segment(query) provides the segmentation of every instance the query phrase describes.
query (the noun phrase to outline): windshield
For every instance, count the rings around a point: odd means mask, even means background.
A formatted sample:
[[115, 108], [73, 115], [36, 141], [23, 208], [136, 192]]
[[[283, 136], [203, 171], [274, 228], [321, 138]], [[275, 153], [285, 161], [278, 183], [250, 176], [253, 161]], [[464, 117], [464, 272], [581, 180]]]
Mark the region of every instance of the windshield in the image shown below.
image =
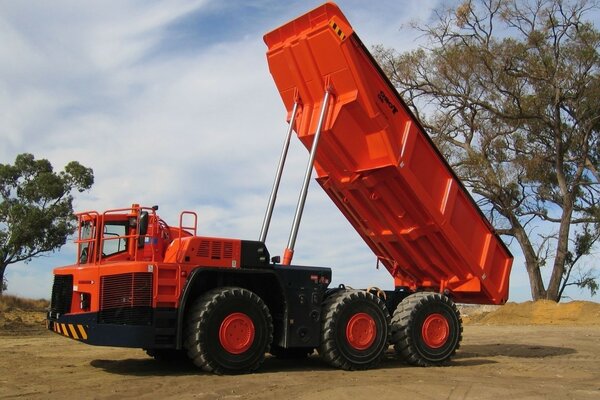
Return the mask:
[[102, 257], [106, 257], [115, 254], [123, 252], [127, 250], [127, 229], [128, 225], [127, 222], [118, 221], [105, 222], [103, 234]]
[[[127, 251], [128, 247], [128, 242], [127, 238], [128, 230], [128, 221], [108, 221], [103, 225], [101, 255], [103, 258]], [[81, 221], [79, 232], [79, 259], [79, 263], [84, 264], [90, 262], [95, 262], [92, 259], [94, 252], [94, 248], [96, 240], [95, 227], [94, 221]]]

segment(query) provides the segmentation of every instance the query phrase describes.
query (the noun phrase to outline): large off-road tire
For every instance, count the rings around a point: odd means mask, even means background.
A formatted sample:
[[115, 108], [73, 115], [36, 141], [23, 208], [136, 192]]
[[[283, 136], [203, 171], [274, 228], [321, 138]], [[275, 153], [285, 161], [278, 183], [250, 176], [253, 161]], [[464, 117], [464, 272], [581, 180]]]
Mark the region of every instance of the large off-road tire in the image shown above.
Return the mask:
[[397, 306], [392, 319], [392, 340], [396, 353], [410, 364], [420, 366], [433, 366], [446, 365], [459, 347], [462, 339], [462, 320], [454, 302], [446, 296], [438, 293], [426, 292], [418, 292], [407, 297]]
[[205, 371], [220, 374], [234, 374], [251, 372], [259, 368], [265, 357], [265, 353], [269, 351], [273, 336], [273, 325], [271, 316], [267, 307], [260, 297], [246, 289], [235, 287], [224, 287], [211, 290], [196, 300], [191, 307], [187, 315], [184, 336], [184, 346], [187, 350], [188, 355], [194, 363]]
[[389, 334], [390, 316], [382, 300], [368, 292], [355, 290], [344, 290], [336, 293], [327, 298], [323, 304], [321, 342], [318, 351], [322, 358], [332, 366], [347, 370], [359, 370], [373, 368], [379, 364], [388, 346]]

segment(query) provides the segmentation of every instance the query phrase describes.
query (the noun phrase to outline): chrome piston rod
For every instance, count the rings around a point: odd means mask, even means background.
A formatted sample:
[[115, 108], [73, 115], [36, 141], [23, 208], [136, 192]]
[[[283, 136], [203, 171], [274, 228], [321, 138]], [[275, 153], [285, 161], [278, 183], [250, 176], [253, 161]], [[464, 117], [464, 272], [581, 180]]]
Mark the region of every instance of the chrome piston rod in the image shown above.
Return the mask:
[[311, 176], [314, 165], [317, 150], [328, 105], [330, 96], [330, 88], [327, 88], [323, 100], [322, 106], [320, 112], [317, 129], [313, 141], [301, 191], [298, 201], [292, 226], [287, 246], [285, 250], [282, 264], [287, 265], [291, 263], [292, 258], [299, 227], [301, 220], [306, 199]]
[[298, 99], [294, 104], [288, 130], [279, 161], [275, 178], [269, 199], [260, 234], [259, 241], [265, 243], [272, 216], [283, 171], [288, 151], [294, 124], [298, 109], [299, 101]]

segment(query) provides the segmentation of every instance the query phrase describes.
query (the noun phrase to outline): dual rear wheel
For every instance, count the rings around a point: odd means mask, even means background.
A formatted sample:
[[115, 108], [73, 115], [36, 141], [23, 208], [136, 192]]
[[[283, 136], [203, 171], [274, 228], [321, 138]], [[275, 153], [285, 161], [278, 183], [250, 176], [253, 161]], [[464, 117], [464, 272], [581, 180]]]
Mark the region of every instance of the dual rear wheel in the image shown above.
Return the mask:
[[396, 308], [392, 321], [392, 334], [391, 341], [398, 355], [410, 364], [420, 366], [446, 365], [459, 347], [462, 336], [462, 321], [456, 305], [447, 296], [431, 292], [419, 292], [406, 297]]
[[409, 364], [420, 366], [434, 366], [447, 364], [458, 349], [462, 336], [462, 322], [456, 305], [446, 296], [431, 292], [418, 292], [407, 297], [397, 306], [390, 323], [390, 317], [385, 305], [381, 299], [369, 292], [352, 290], [345, 290], [336, 293], [325, 300], [323, 308], [323, 319], [321, 344], [318, 349], [322, 358], [332, 366], [348, 370], [368, 369], [377, 366], [383, 358], [389, 344], [393, 344], [397, 354]]
[[347, 370], [357, 370], [373, 368], [379, 364], [389, 344], [389, 336], [390, 316], [382, 300], [369, 292], [356, 290], [344, 290], [336, 293], [327, 298], [324, 303], [321, 336], [321, 343], [318, 349], [319, 353], [326, 362], [335, 367]]

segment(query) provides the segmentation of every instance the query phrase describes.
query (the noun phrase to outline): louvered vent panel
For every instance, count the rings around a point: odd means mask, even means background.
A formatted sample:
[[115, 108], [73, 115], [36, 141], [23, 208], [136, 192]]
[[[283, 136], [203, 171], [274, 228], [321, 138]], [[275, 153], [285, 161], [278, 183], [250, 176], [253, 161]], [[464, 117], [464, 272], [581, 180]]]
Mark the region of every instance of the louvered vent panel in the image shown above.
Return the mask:
[[210, 253], [210, 241], [206, 240], [202, 240], [200, 243], [199, 248], [197, 253], [197, 257], [201, 257], [208, 258]]
[[230, 241], [214, 240], [201, 240], [196, 255], [196, 256], [200, 258], [209, 258], [213, 260], [229, 259], [233, 259], [234, 243]]
[[231, 242], [224, 242], [224, 245], [223, 258], [228, 259], [232, 259], [233, 257], [233, 243]]
[[217, 260], [222, 258], [222, 253], [221, 255], [222, 247], [222, 242], [218, 241], [213, 241], [212, 243], [211, 254], [211, 258]]
[[100, 318], [100, 323], [139, 324], [147, 324], [151, 322], [152, 312], [152, 273], [129, 273], [115, 275], [105, 276], [101, 278]]

